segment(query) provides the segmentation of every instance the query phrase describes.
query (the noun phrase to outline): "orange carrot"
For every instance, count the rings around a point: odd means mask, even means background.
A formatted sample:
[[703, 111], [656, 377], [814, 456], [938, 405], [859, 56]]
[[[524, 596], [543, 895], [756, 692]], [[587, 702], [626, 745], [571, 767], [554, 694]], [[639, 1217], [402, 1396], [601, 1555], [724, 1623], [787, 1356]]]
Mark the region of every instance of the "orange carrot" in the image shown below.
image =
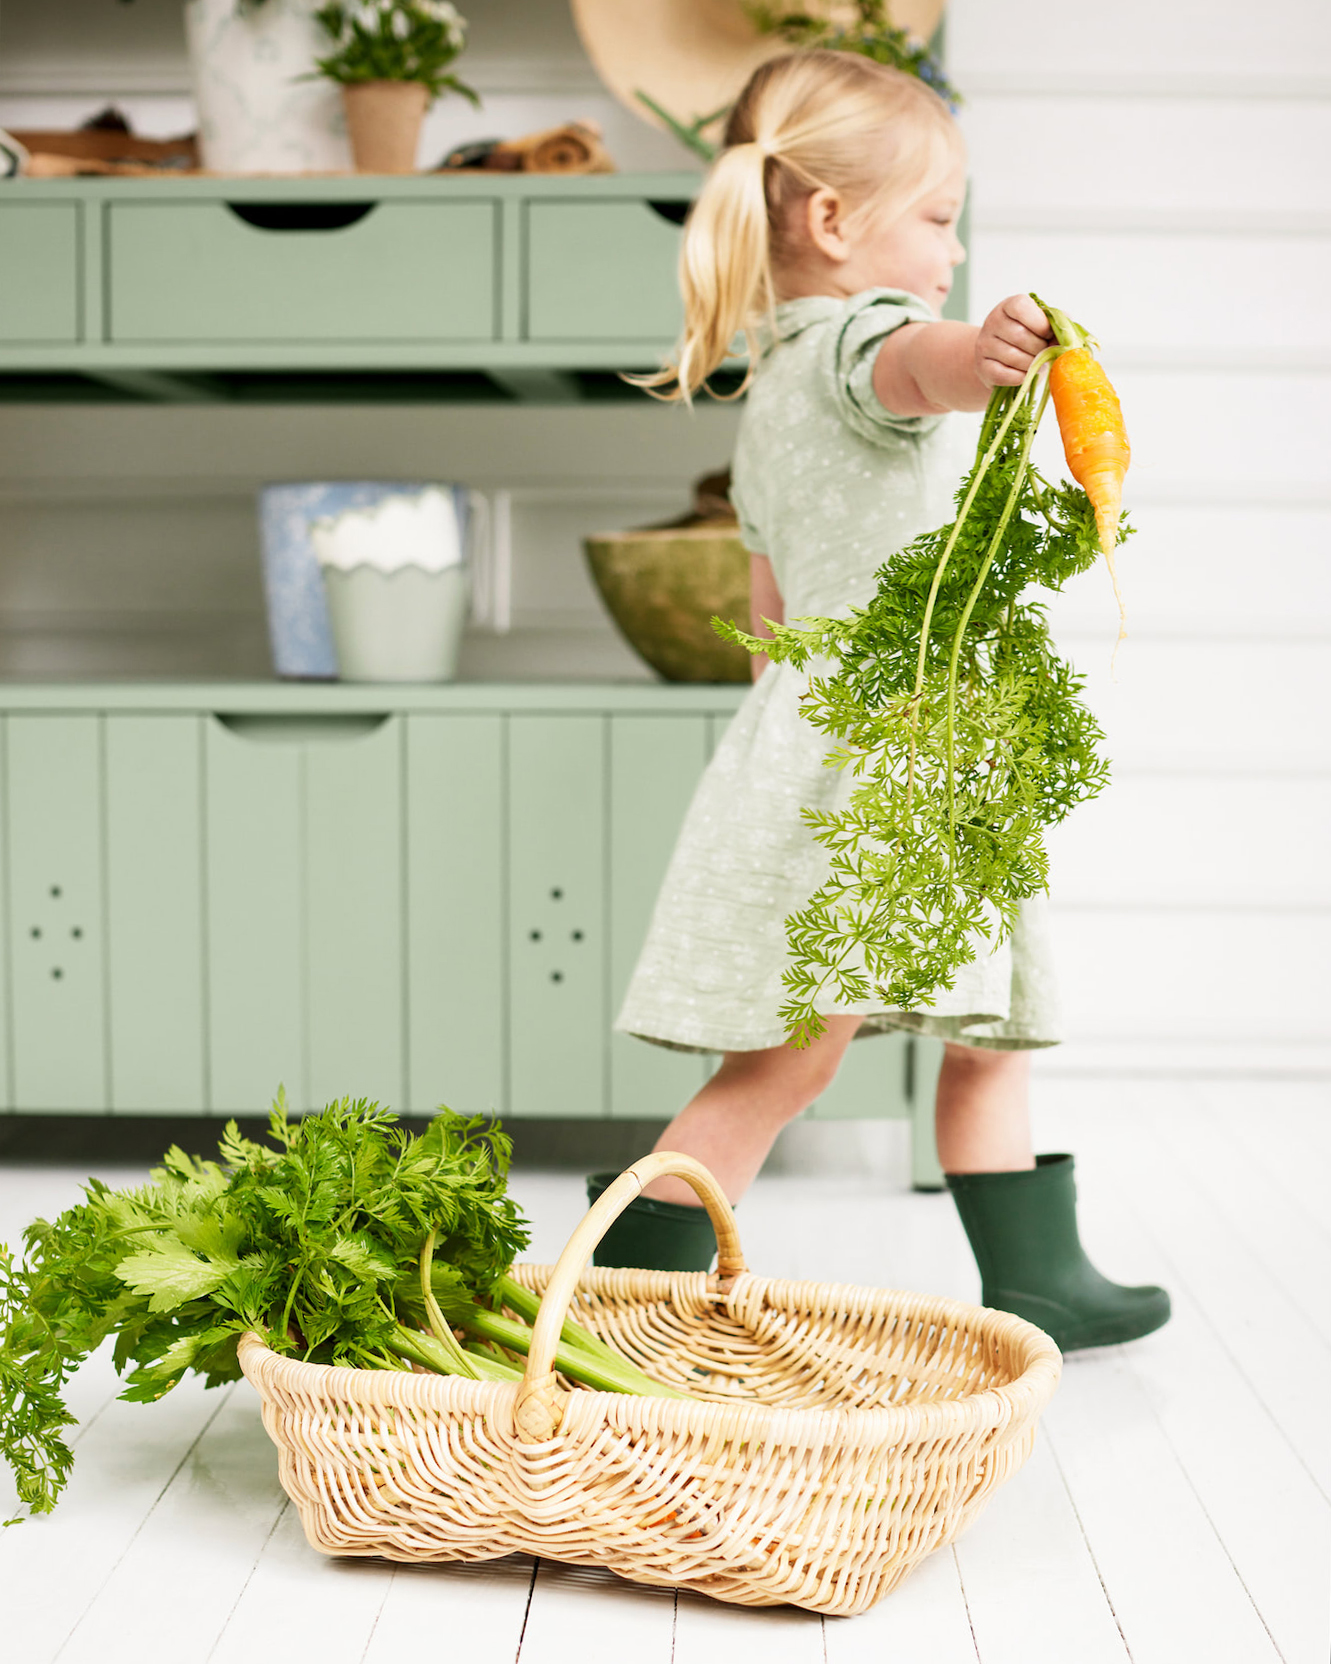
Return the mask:
[[1061, 353], [1050, 365], [1049, 386], [1069, 469], [1075, 481], [1083, 487], [1095, 510], [1101, 548], [1112, 567], [1120, 513], [1123, 481], [1129, 464], [1130, 451], [1119, 400], [1101, 365], [1086, 347], [1075, 347]]
[[1130, 461], [1130, 448], [1116, 391], [1090, 349], [1093, 340], [1080, 325], [1032, 295], [1048, 316], [1057, 342], [1063, 349], [1049, 366], [1049, 387], [1064, 446], [1065, 458], [1074, 480], [1083, 488], [1094, 510], [1100, 545], [1106, 560], [1120, 614], [1119, 643], [1125, 637], [1125, 611], [1117, 573], [1115, 551], [1124, 477]]

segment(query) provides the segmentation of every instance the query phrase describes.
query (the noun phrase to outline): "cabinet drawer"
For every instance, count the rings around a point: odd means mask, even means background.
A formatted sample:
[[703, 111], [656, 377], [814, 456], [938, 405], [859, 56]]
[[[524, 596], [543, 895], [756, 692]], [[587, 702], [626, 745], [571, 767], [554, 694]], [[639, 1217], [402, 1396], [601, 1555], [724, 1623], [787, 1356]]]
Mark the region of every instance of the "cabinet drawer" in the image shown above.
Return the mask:
[[79, 338], [79, 208], [73, 204], [45, 203], [13, 203], [0, 205], [0, 343], [72, 343]]
[[653, 204], [640, 201], [532, 202], [526, 209], [526, 338], [535, 341], [643, 340], [658, 343], [675, 339], [683, 319], [677, 273], [681, 227], [670, 214], [682, 215], [684, 203]]
[[497, 210], [493, 202], [245, 203], [175, 201], [115, 204], [108, 210], [109, 334], [116, 342], [373, 342], [483, 340], [495, 335]]

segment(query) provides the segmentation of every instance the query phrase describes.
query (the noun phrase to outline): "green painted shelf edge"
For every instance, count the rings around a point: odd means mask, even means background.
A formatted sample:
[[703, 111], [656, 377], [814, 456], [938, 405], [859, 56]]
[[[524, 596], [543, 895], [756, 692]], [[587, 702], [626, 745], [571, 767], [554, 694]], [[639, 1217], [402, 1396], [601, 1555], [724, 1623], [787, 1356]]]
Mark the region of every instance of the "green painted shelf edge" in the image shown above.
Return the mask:
[[413, 712], [583, 712], [612, 714], [717, 712], [729, 714], [736, 710], [748, 688], [742, 684], [527, 683], [471, 682], [429, 684], [251, 681], [194, 683], [172, 682], [22, 682], [0, 683], [0, 713], [36, 711], [67, 712], [188, 712], [225, 715], [320, 716], [379, 716]]

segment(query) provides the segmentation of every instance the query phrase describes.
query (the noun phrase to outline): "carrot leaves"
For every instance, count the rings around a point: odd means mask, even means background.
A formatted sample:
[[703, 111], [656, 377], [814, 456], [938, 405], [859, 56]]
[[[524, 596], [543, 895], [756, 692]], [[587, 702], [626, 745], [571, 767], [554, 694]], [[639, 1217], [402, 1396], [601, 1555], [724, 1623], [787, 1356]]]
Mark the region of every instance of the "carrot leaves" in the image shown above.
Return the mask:
[[1095, 514], [1080, 487], [1048, 484], [1030, 464], [1031, 445], [1045, 404], [1037, 362], [1023, 387], [996, 389], [985, 415], [975, 462], [957, 494], [954, 521], [905, 545], [880, 569], [876, 596], [845, 619], [809, 618], [775, 628], [771, 641], [716, 622], [720, 634], [812, 674], [801, 712], [836, 742], [826, 761], [848, 777], [835, 809], [803, 812], [814, 836], [830, 852], [827, 879], [787, 924], [789, 953], [782, 1018], [795, 1045], [807, 1045], [825, 1026], [820, 1011], [876, 1000], [893, 1009], [925, 1009], [983, 943], [996, 947], [1012, 930], [1022, 901], [1048, 888], [1045, 831], [1107, 784], [1101, 731], [1081, 697], [1083, 681], [1055, 651], [1042, 605], [1025, 597], [1032, 585], [1053, 590], [1094, 563], [1099, 551]]

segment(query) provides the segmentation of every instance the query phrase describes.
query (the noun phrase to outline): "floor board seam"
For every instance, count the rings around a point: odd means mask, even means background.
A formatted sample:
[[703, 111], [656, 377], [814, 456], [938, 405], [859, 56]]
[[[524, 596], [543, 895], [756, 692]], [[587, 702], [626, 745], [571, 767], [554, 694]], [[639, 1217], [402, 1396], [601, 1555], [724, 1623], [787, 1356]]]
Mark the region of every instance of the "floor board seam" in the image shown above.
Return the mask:
[[1286, 1444], [1322, 1499], [1331, 1506], [1331, 1501], [1318, 1476], [1310, 1466], [1300, 1447], [1263, 1396], [1240, 1360], [1227, 1343], [1223, 1327], [1216, 1322], [1186, 1275], [1181, 1272], [1174, 1258], [1133, 1204], [1129, 1203], [1129, 1208], [1136, 1218], [1144, 1233], [1152, 1242], [1175, 1280], [1191, 1301], [1201, 1320], [1211, 1332], [1219, 1348], [1228, 1360], [1256, 1403]]
[[962, 1599], [968, 1627], [977, 1664], [982, 1664], [980, 1649], [975, 1630], [974, 1620], [965, 1588], [965, 1583], [955, 1542], [952, 1542], [949, 1547]]
[[98, 1599], [114, 1577], [149, 1520], [237, 1388], [234, 1382], [223, 1394], [221, 1400], [191, 1441], [112, 1565], [87, 1602], [79, 1616], [52, 1657], [52, 1664], [57, 1664]]
[[1125, 1361], [1151, 1416], [1174, 1457], [1178, 1469], [1199, 1507], [1234, 1574], [1249, 1601], [1281, 1664], [1286, 1664], [1285, 1655], [1275, 1638], [1262, 1612], [1194, 1480], [1182, 1455], [1176, 1448], [1157, 1410], [1149, 1389], [1133, 1366], [1124, 1348]]
[[395, 1582], [397, 1574], [397, 1567], [392, 1567], [373, 1621], [367, 1634], [365, 1644], [360, 1657], [359, 1664], [365, 1664], [365, 1660], [368, 1656], [386, 1604]]
[[1063, 1466], [1059, 1458], [1055, 1440], [1046, 1425], [1042, 1430], [1066, 1497], [1088, 1556], [1127, 1657], [1129, 1664], [1133, 1664], [1133, 1654], [1101, 1568], [1075, 1500]]
[[205, 1664], [210, 1664], [222, 1643], [232, 1620], [252, 1581], [262, 1558], [290, 1507], [290, 1500], [284, 1496], [282, 1505], [262, 1543], [205, 1659]]
[[534, 1597], [535, 1586], [541, 1563], [540, 1558], [534, 1556], [522, 1623], [514, 1657], [514, 1664], [519, 1664]]

